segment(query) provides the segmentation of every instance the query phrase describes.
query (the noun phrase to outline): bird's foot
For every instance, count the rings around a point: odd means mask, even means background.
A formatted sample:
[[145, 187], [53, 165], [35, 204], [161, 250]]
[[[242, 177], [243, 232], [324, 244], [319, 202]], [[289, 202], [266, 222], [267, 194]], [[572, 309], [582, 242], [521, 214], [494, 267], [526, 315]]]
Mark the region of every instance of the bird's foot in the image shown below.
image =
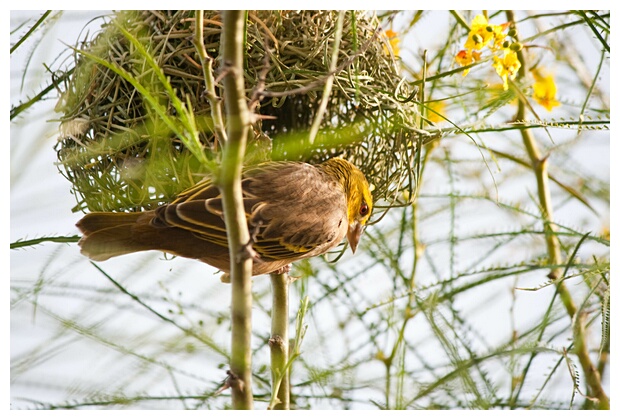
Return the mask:
[[242, 246], [240, 251], [237, 257], [237, 262], [243, 261], [247, 259], [251, 259], [255, 263], [262, 263], [260, 256], [253, 248], [253, 244], [257, 242], [257, 236], [260, 230], [262, 223], [259, 221], [250, 233], [250, 238], [248, 242]]
[[263, 262], [261, 259], [259, 254], [254, 250], [252, 245], [254, 241], [250, 240], [250, 241], [242, 246], [237, 256], [236, 262], [238, 263], [247, 259], [251, 259], [255, 263], [259, 263]]
[[283, 274], [288, 273], [291, 271], [292, 265], [290, 264], [288, 264], [272, 272], [272, 274], [280, 275]]
[[287, 274], [287, 281], [289, 284], [301, 278], [302, 277], [296, 277], [288, 275], [290, 272], [292, 268], [292, 264], [288, 264], [270, 273], [271, 274], [279, 275], [286, 274]]

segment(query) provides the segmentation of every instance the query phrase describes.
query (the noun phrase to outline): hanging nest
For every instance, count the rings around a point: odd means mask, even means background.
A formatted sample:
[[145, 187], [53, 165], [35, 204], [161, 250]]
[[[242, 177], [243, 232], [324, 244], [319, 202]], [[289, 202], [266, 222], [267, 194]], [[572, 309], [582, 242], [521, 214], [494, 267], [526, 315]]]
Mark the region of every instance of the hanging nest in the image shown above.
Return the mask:
[[[57, 147], [61, 171], [71, 182], [78, 202], [74, 210], [107, 211], [133, 211], [151, 209], [166, 202], [213, 170], [218, 161], [220, 148], [214, 134], [210, 105], [205, 92], [205, 79], [193, 39], [196, 21], [192, 11], [134, 11], [115, 14], [94, 38], [73, 49], [75, 64], [62, 88], [57, 110], [61, 115], [61, 134]], [[414, 95], [399, 76], [398, 63], [376, 17], [366, 12], [345, 12], [332, 90], [316, 138], [311, 143], [308, 132], [317, 114], [329, 72], [339, 11], [249, 11], [246, 23], [245, 80], [248, 99], [257, 94], [257, 86], [263, 85], [255, 112], [261, 116], [254, 125], [248, 148], [249, 163], [267, 159], [301, 160], [316, 163], [334, 156], [344, 156], [363, 170], [374, 189], [375, 200], [383, 200], [388, 207], [404, 196], [413, 198], [416, 188], [417, 146], [422, 139], [415, 128], [419, 115], [414, 103], [403, 99]], [[214, 59], [217, 95], [222, 98], [220, 47], [222, 20], [219, 12], [205, 12], [203, 24], [206, 52]], [[182, 138], [194, 122], [198, 147], [194, 147]], [[169, 122], [177, 120], [179, 129], [172, 129]]]

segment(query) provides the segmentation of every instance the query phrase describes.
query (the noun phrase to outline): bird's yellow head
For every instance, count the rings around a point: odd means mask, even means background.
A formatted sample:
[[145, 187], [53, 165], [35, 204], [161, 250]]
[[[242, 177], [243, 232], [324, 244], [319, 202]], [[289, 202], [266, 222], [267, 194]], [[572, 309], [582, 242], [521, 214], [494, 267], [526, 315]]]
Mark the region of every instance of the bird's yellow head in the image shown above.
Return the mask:
[[344, 159], [340, 158], [332, 158], [323, 164], [326, 171], [337, 178], [343, 187], [347, 196], [348, 218], [348, 225], [347, 237], [353, 253], [355, 252], [363, 231], [365, 225], [370, 217], [372, 212], [373, 202], [368, 182], [365, 176], [356, 166]]

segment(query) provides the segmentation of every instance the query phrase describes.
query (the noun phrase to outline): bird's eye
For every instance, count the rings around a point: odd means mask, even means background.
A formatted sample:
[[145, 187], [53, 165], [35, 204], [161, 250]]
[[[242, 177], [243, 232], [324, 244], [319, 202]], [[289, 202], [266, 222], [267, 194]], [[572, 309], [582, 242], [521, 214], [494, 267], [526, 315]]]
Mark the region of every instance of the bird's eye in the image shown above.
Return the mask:
[[359, 212], [361, 216], [366, 216], [369, 212], [369, 205], [368, 207], [367, 203], [363, 202], [360, 208], [360, 210]]

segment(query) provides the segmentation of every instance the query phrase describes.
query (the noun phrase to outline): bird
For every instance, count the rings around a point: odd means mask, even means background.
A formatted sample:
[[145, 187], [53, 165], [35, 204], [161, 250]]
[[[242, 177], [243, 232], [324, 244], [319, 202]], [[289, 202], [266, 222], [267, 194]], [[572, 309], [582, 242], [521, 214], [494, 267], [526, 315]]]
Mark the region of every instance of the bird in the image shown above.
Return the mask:
[[[333, 157], [317, 165], [292, 161], [269, 161], [243, 169], [241, 182], [244, 208], [254, 256], [252, 276], [266, 274], [290, 267], [292, 262], [324, 254], [342, 242], [346, 238], [354, 254], [372, 212], [373, 200], [369, 184], [365, 176], [354, 164], [340, 157]], [[76, 225], [83, 235], [78, 243], [84, 255], [95, 261], [104, 261], [110, 258], [139, 251], [156, 250], [182, 257], [199, 260], [226, 273], [230, 272], [230, 259], [221, 194], [213, 178], [207, 177], [195, 185], [180, 193], [174, 200], [155, 209], [137, 212], [94, 212], [86, 214]]]

